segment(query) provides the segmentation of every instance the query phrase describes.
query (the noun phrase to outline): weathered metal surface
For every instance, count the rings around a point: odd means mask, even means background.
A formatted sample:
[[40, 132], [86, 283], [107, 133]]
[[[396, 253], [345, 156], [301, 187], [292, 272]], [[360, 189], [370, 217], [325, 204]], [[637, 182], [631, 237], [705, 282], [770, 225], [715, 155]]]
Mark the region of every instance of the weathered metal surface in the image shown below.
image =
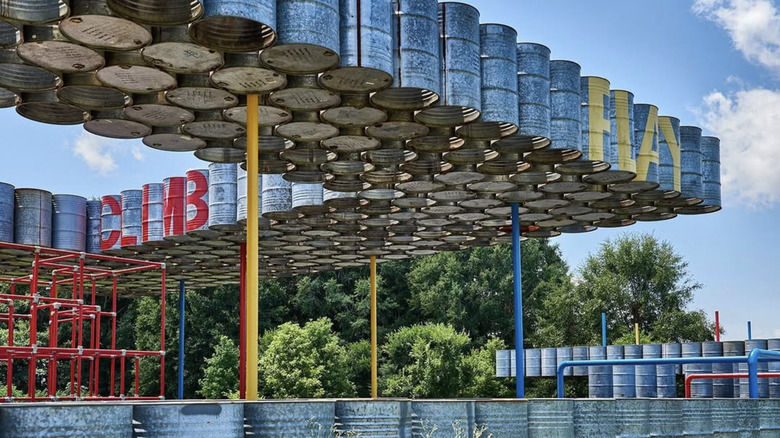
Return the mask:
[[41, 403], [37, 404], [9, 404], [0, 406], [0, 438], [39, 438], [99, 436], [109, 438], [131, 438], [133, 434], [133, 405], [124, 403], [120, 404], [102, 403]]
[[573, 61], [563, 60], [551, 60], [550, 65], [550, 78], [551, 126], [550, 130], [551, 148], [562, 149], [571, 149], [582, 151], [581, 91], [581, 84], [580, 80], [581, 66]]
[[184, 24], [194, 21], [201, 16], [203, 12], [203, 8], [201, 4], [198, 0], [169, 0], [162, 2], [151, 0], [106, 0], [106, 2], [113, 12], [120, 16], [143, 24], [157, 26], [172, 26]]
[[57, 97], [61, 102], [70, 104], [86, 110], [106, 110], [121, 109], [131, 104], [133, 99], [127, 94], [115, 89], [104, 87], [93, 72], [83, 73], [63, 74], [63, 87], [58, 89], [56, 93]]
[[442, 93], [440, 101], [441, 105], [481, 109], [481, 74], [479, 11], [474, 7], [464, 3], [448, 2], [438, 3], [438, 19], [440, 39], [441, 73]]
[[17, 188], [15, 192], [14, 221], [14, 242], [29, 245], [51, 246], [52, 230], [52, 194], [47, 191], [35, 189]]
[[634, 95], [630, 91], [622, 90], [610, 90], [610, 155], [607, 159], [611, 165], [611, 170], [619, 170], [631, 172], [636, 172], [636, 162], [638, 154], [638, 148], [634, 140], [635, 131], [634, 108]]
[[611, 134], [609, 96], [610, 82], [604, 78], [591, 76], [581, 77], [581, 94], [582, 146], [583, 159], [594, 161], [608, 161], [611, 155], [611, 143], [610, 138]]
[[618, 436], [619, 428], [618, 420], [615, 415], [615, 407], [616, 401], [597, 399], [579, 399], [574, 404], [574, 413], [573, 417], [574, 425], [574, 436], [579, 437], [609, 437]]
[[14, 206], [15, 198], [14, 193], [15, 187], [6, 183], [0, 183], [0, 241], [7, 242], [14, 242]]
[[[617, 365], [612, 365], [612, 378], [613, 396], [616, 398], [624, 398], [635, 397], [635, 375], [633, 366]], [[606, 359], [623, 359], [625, 354], [625, 346], [621, 345], [608, 345], [606, 348]]]
[[164, 218], [163, 211], [164, 187], [163, 183], [150, 183], [144, 185], [142, 189], [142, 234], [141, 243], [146, 244], [153, 245], [157, 242], [163, 241], [164, 234], [163, 219]]
[[5, 49], [0, 51], [0, 87], [9, 90], [17, 92], [28, 92], [33, 93], [53, 90], [61, 85], [61, 80], [57, 75], [42, 68], [26, 64], [17, 54], [15, 49]]
[[[557, 374], [557, 365], [559, 365], [565, 361], [569, 361], [573, 360], [573, 354], [572, 347], [558, 347], [556, 353], [556, 376]], [[573, 367], [569, 367], [565, 369], [564, 374], [566, 376], [573, 376]]]
[[699, 438], [711, 437], [713, 433], [713, 419], [712, 400], [700, 399], [686, 399], [682, 401], [683, 407], [683, 435]]
[[91, 49], [74, 43], [59, 41], [40, 41], [21, 44], [17, 49], [18, 56], [29, 63], [53, 72], [68, 73], [73, 73], [93, 71], [103, 66], [105, 61], [102, 55]]
[[780, 403], [776, 400], [758, 400], [759, 434], [759, 438], [772, 438], [780, 435]]
[[[227, 229], [225, 230], [237, 229], [237, 214], [241, 214], [241, 192], [238, 185], [242, 184], [245, 188], [245, 183], [240, 178], [239, 173], [247, 174], [234, 163], [211, 163], [209, 167], [209, 189], [208, 194], [209, 200], [208, 227], [215, 230]], [[244, 217], [246, 207], [244, 198]]]
[[274, 438], [283, 436], [296, 437], [327, 438], [333, 436], [335, 413], [335, 400], [316, 400], [292, 401], [263, 401], [244, 404], [245, 430], [246, 434], [260, 438]]
[[125, 190], [120, 192], [121, 198], [122, 213], [121, 220], [122, 227], [121, 247], [134, 247], [142, 244], [142, 206], [143, 190]]
[[411, 402], [412, 418], [412, 437], [425, 437], [434, 435], [438, 429], [444, 433], [451, 433], [457, 436], [474, 436], [475, 409], [474, 402], [466, 400], [415, 400]]
[[[780, 378], [770, 378], [769, 381], [769, 388], [770, 398], [780, 398]], [[780, 351], [780, 339], [776, 338], [772, 339], [767, 339], [767, 349], [773, 351]], [[776, 373], [780, 372], [780, 361], [772, 361], [768, 363], [768, 371], [771, 372]]]
[[[579, 360], [589, 360], [588, 346], [576, 346], [572, 348], [572, 360], [578, 361]], [[577, 366], [572, 368], [573, 371], [572, 375], [577, 376], [588, 376], [588, 367], [584, 366]]]
[[683, 436], [683, 400], [656, 400], [650, 399], [648, 405], [648, 414], [647, 418], [648, 426], [648, 431], [651, 437], [679, 437]]
[[649, 400], [645, 399], [626, 399], [622, 400], [616, 400], [615, 405], [615, 413], [616, 419], [619, 425], [619, 436], [624, 437], [649, 438], [651, 436], [648, 419], [649, 407]]
[[703, 194], [702, 163], [701, 138], [702, 129], [694, 126], [680, 126], [681, 156], [681, 196], [688, 198], [702, 198]]
[[52, 248], [81, 252], [86, 250], [87, 226], [87, 202], [86, 198], [76, 195], [56, 194], [52, 196], [53, 205], [52, 208]]
[[86, 230], [86, 252], [94, 254], [99, 254], [101, 251], [101, 216], [102, 202], [99, 200], [90, 200], [86, 202], [87, 223]]
[[93, 111], [91, 114], [91, 120], [86, 121], [84, 125], [84, 129], [92, 134], [108, 138], [125, 139], [133, 139], [142, 138], [152, 133], [152, 128], [142, 123], [127, 119], [122, 110], [113, 110], [111, 111]]
[[659, 178], [658, 167], [659, 163], [658, 122], [658, 109], [655, 105], [641, 104], [634, 104], [635, 130], [635, 142], [638, 148], [637, 163], [637, 181], [659, 182]]
[[519, 101], [518, 106], [519, 117], [517, 134], [520, 136], [550, 138], [551, 133], [550, 80], [550, 49], [544, 45], [533, 43], [518, 43], [516, 49], [518, 73], [517, 77]]
[[659, 166], [658, 168], [660, 188], [658, 189], [670, 191], [680, 192], [681, 188], [680, 135], [680, 120], [674, 117], [666, 116], [658, 116], [659, 136]]
[[323, 203], [323, 188], [322, 184], [306, 184], [293, 182], [291, 185], [292, 209], [301, 213], [323, 213], [328, 210]]
[[335, 409], [335, 433], [347, 434], [352, 433], [357, 436], [388, 437], [406, 438], [411, 436], [412, 429], [411, 418], [411, 402], [406, 400], [377, 400], [373, 401], [356, 399], [348, 401], [337, 401]]
[[392, 75], [393, 70], [392, 9], [392, 0], [345, 0], [340, 2], [340, 47], [341, 67], [353, 66], [376, 69]]
[[[589, 398], [611, 398], [613, 393], [612, 382], [612, 366], [588, 366], [588, 380]], [[589, 349], [589, 356], [590, 360], [606, 359], [606, 347], [600, 346], [591, 346]]]
[[540, 349], [525, 349], [523, 353], [525, 362], [525, 375], [528, 377], [540, 377], [542, 372], [541, 351]]
[[[658, 396], [657, 385], [657, 365], [637, 365], [635, 370], [636, 376], [636, 393], [637, 397], [654, 398]], [[662, 358], [662, 346], [659, 344], [644, 344], [642, 347], [642, 358]]]
[[705, 136], [701, 138], [703, 187], [702, 196], [704, 200], [703, 204], [717, 207], [721, 207], [721, 187], [720, 164], [720, 140], [715, 137]]
[[11, 23], [4, 21], [0, 21], [0, 49], [12, 48], [22, 43], [23, 39], [22, 34], [20, 28]]
[[5, 0], [0, 11], [0, 17], [22, 23], [27, 24], [33, 24], [58, 21], [68, 15], [69, 10], [68, 2], [64, 0]]
[[394, 60], [393, 74], [395, 87], [414, 88], [431, 91], [437, 95], [441, 95], [441, 62], [439, 50], [438, 6], [436, 0], [393, 0]]
[[335, 0], [314, 0], [303, 2], [292, 0], [277, 0], [278, 45], [297, 44], [303, 44], [322, 47], [331, 51], [330, 57], [338, 63], [338, 55], [340, 51], [339, 18], [339, 2]]
[[101, 198], [102, 205], [101, 210], [101, 252], [117, 250], [121, 249], [122, 225], [122, 218], [121, 197], [118, 195], [106, 195]]
[[262, 212], [263, 216], [269, 217], [280, 214], [285, 215], [291, 215], [296, 218], [298, 215], [292, 212], [292, 192], [291, 183], [283, 178], [283, 175], [273, 174], [265, 174], [262, 179]]
[[151, 33], [142, 26], [131, 21], [116, 17], [100, 15], [82, 15], [67, 18], [60, 23], [59, 29], [68, 39], [90, 48], [97, 50], [131, 51], [139, 49], [151, 43], [152, 39]]
[[228, 52], [246, 52], [257, 51], [272, 45], [276, 42], [276, 0], [264, 0], [248, 2], [240, 0], [203, 0], [204, 11], [202, 19], [191, 25], [189, 31], [193, 40], [199, 44], [213, 49]]
[[494, 400], [477, 400], [475, 403], [474, 415], [475, 431], [481, 431], [479, 436], [508, 437], [524, 438], [528, 437], [527, 428], [528, 403], [517, 399], [508, 399], [504, 400], [496, 399]]
[[574, 438], [574, 401], [563, 399], [533, 399], [528, 401], [528, 438]]
[[210, 206], [209, 202], [210, 200], [209, 169], [195, 169], [186, 172], [186, 232], [196, 234], [209, 228]]
[[541, 375], [547, 377], [552, 377], [556, 375], [557, 363], [556, 359], [557, 349], [555, 348], [541, 348]]
[[233, 438], [244, 434], [244, 406], [239, 403], [215, 403], [202, 402], [185, 404], [173, 403], [159, 403], [137, 404], [133, 407], [133, 437], [181, 438], [190, 437]]

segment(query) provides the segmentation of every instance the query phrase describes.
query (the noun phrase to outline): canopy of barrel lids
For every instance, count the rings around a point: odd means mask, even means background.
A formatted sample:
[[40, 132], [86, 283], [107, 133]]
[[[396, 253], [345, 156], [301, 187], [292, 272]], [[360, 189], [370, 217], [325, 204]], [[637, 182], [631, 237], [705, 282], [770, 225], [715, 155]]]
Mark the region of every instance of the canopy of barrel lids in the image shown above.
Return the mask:
[[541, 44], [521, 42], [514, 28], [500, 24], [481, 24], [479, 11], [468, 4], [430, 0], [203, 0], [7, 0], [0, 11], [0, 104], [27, 118], [50, 124], [83, 124], [86, 131], [105, 137], [142, 140], [149, 148], [192, 154], [208, 163], [201, 168], [95, 200], [0, 184], [0, 241], [166, 261], [171, 278], [195, 278], [203, 286], [237, 279], [246, 212], [246, 94], [259, 94], [260, 228], [261, 275], [274, 276], [300, 274], [360, 265], [373, 256], [388, 260], [509, 242], [510, 204], [519, 203], [523, 237], [541, 238], [720, 210], [719, 140], [662, 113], [653, 104], [637, 103], [631, 91], [611, 89], [607, 78], [581, 76], [580, 65], [570, 60], [551, 60], [551, 49]]

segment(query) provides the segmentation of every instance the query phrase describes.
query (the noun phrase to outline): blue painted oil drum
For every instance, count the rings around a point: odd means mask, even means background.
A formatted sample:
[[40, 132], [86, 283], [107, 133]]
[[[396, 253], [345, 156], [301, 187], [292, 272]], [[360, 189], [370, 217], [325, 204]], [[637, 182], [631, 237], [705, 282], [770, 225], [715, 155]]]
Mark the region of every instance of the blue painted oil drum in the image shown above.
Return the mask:
[[[613, 393], [612, 382], [612, 366], [588, 366], [588, 376], [589, 398], [611, 398]], [[600, 346], [591, 346], [589, 349], [589, 360], [601, 360], [606, 359], [606, 347]]]
[[[754, 348], [767, 349], [768, 343], [766, 339], [754, 339], [745, 341], [745, 354], [748, 355]], [[769, 398], [769, 383], [768, 379], [758, 379], [758, 386], [759, 398]], [[745, 378], [740, 379], [740, 398], [749, 398], [749, 388], [748, 383], [749, 379]], [[758, 373], [764, 373], [768, 372], [768, 362], [760, 362], [758, 364]], [[739, 368], [741, 373], [748, 373], [748, 368], [747, 363], [740, 363]]]
[[525, 373], [526, 377], [540, 377], [542, 374], [541, 351], [540, 349], [524, 349], [525, 369]]
[[611, 165], [611, 170], [621, 170], [631, 172], [636, 172], [636, 162], [638, 154], [638, 148], [634, 140], [635, 127], [634, 112], [634, 95], [630, 91], [622, 90], [610, 90], [610, 153], [609, 162]]
[[0, 241], [7, 242], [14, 242], [14, 186], [6, 183], [0, 183]]
[[479, 111], [481, 107], [481, 74], [479, 11], [474, 7], [464, 3], [450, 2], [443, 2], [438, 4], [438, 17], [440, 37], [440, 55], [442, 60], [441, 71], [442, 93], [439, 104], [451, 106], [457, 106], [475, 109]]
[[340, 53], [342, 66], [355, 66], [373, 68], [391, 74], [393, 70], [392, 8], [391, 0], [341, 0], [340, 5]]
[[52, 234], [52, 248], [81, 252], [86, 250], [87, 217], [86, 206], [86, 198], [75, 195], [56, 194], [52, 196], [53, 201]]
[[701, 140], [701, 128], [694, 126], [680, 126], [681, 155], [681, 193], [684, 198], [702, 198], [703, 194], [702, 163]]
[[680, 192], [681, 188], [680, 135], [680, 120], [674, 117], [668, 116], [658, 116], [659, 136], [659, 189], [663, 190]]
[[703, 187], [702, 191], [703, 205], [716, 206], [721, 207], [721, 188], [720, 165], [720, 141], [718, 138], [709, 136], [702, 136], [700, 143], [702, 154], [702, 173]]
[[237, 225], [238, 179], [237, 174], [239, 167], [236, 163], [211, 163], [209, 166], [209, 211], [208, 224], [209, 228], [218, 230], [223, 229], [238, 229]]
[[[556, 367], [565, 361], [571, 361], [573, 358], [573, 354], [572, 347], [558, 347], [556, 353]], [[573, 376], [573, 367], [567, 367], [564, 372], [564, 376]], [[557, 374], [557, 368], [556, 370], [556, 376]]]
[[[572, 348], [572, 359], [576, 361], [589, 360], [588, 346], [576, 346]], [[588, 376], [588, 366], [577, 366], [573, 368], [573, 376]]]
[[142, 186], [142, 237], [141, 242], [144, 244], [163, 241], [164, 234], [163, 229], [163, 199], [164, 185], [161, 183], [149, 183]]
[[[636, 396], [644, 398], [655, 398], [658, 396], [657, 387], [657, 372], [656, 365], [638, 365], [635, 367], [636, 379]], [[642, 358], [662, 358], [662, 346], [659, 344], [646, 344], [642, 346]]]
[[[725, 341], [723, 344], [723, 353], [725, 357], [740, 356], [745, 355], [745, 346], [744, 341]], [[731, 397], [737, 398], [740, 397], [740, 379], [723, 379], [725, 384], [731, 383], [732, 387]], [[718, 364], [723, 367], [718, 369], [725, 373], [736, 373], [740, 372], [739, 364]], [[721, 382], [716, 381], [713, 385], [717, 385]]]
[[[616, 398], [632, 398], [636, 397], [635, 365], [613, 365], [613, 396]], [[633, 345], [617, 346], [619, 345], [607, 346], [607, 352], [608, 358], [621, 359], [628, 359], [641, 357], [641, 346]]]
[[[691, 396], [695, 398], [712, 398], [712, 380], [697, 380], [692, 382], [691, 387]], [[692, 358], [703, 357], [703, 343], [695, 342], [687, 342], [681, 344], [681, 357], [686, 358]], [[711, 373], [711, 365], [696, 363], [682, 365], [685, 376], [693, 374]]]
[[393, 0], [394, 36], [394, 87], [420, 88], [441, 95], [441, 61], [439, 48], [438, 4], [436, 0]]
[[551, 60], [550, 65], [550, 83], [551, 89], [550, 93], [551, 107], [551, 148], [560, 149], [568, 149], [582, 151], [581, 90], [580, 76], [581, 72], [581, 66], [573, 61], [563, 60]]
[[102, 202], [98, 200], [91, 200], [86, 202], [87, 220], [86, 253], [99, 254], [101, 251], [101, 216]]
[[201, 20], [197, 21], [190, 26], [189, 31], [191, 38], [200, 45], [221, 51], [230, 52], [248, 52], [261, 50], [275, 43], [277, 38], [275, 30], [276, 24], [276, 0], [256, 0], [249, 2], [242, 0], [202, 0], [204, 12]]
[[592, 76], [581, 77], [581, 94], [582, 144], [583, 159], [594, 161], [608, 161], [612, 154], [611, 150], [610, 89], [610, 82], [604, 78]]
[[[780, 398], [780, 378], [769, 378], [769, 388], [770, 398]], [[767, 339], [767, 349], [773, 351], [780, 351], [780, 339], [775, 338], [773, 339]], [[780, 361], [772, 361], [768, 363], [768, 371], [771, 373], [776, 373], [780, 372]]]
[[634, 104], [635, 133], [635, 143], [638, 147], [637, 162], [637, 181], [659, 182], [658, 168], [659, 162], [658, 121], [658, 107], [648, 104]]
[[551, 377], [556, 376], [556, 358], [557, 352], [556, 348], [541, 348], [541, 375], [545, 377]]
[[517, 124], [518, 117], [517, 63], [516, 48], [517, 32], [511, 27], [499, 24], [480, 24], [480, 31], [481, 85], [481, 120], [489, 122], [501, 122]]
[[43, 190], [22, 188], [15, 190], [14, 225], [14, 242], [20, 244], [51, 247], [52, 233], [52, 193]]
[[517, 43], [516, 50], [518, 72], [517, 76], [518, 90], [518, 136], [550, 138], [551, 111], [550, 106], [550, 49], [544, 45], [533, 43]]
[[137, 190], [133, 189], [120, 192], [122, 209], [122, 229], [121, 246], [124, 247], [142, 245], [142, 190]]
[[496, 350], [496, 377], [510, 377], [511, 360], [510, 359], [512, 352], [511, 350]]

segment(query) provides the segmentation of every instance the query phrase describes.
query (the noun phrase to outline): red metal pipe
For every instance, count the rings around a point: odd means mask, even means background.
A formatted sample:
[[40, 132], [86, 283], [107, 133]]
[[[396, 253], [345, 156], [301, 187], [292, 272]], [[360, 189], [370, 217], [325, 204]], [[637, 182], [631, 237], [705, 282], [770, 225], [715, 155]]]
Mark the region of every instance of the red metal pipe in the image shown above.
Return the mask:
[[163, 266], [161, 274], [162, 279], [161, 284], [161, 336], [160, 349], [161, 353], [160, 360], [160, 397], [164, 399], [165, 377], [165, 354], [164, 356], [165, 348], [166, 324], [165, 325], [166, 317], [166, 268]]
[[[120, 393], [120, 397], [124, 397], [125, 393], [125, 355], [122, 355], [120, 361], [120, 390], [119, 388]], [[111, 396], [113, 396], [113, 386], [112, 388], [112, 392]]]
[[720, 342], [720, 330], [719, 315], [719, 311], [715, 310], [715, 338], [716, 342]]
[[135, 358], [135, 383], [134, 381], [135, 389], [135, 397], [139, 397], [139, 383], [140, 363], [140, 359], [137, 355]]
[[[750, 377], [748, 373], [718, 373], [714, 374], [690, 374], [685, 377], [685, 398], [691, 398], [691, 383], [693, 380], [712, 379], [723, 379], [746, 378]], [[758, 373], [758, 378], [780, 378], [780, 373]]]
[[246, 244], [242, 243], [240, 247], [240, 268], [239, 291], [240, 295], [239, 300], [240, 311], [239, 332], [239, 399], [246, 399], [246, 280], [245, 276], [246, 252]]
[[[112, 350], [116, 349], [117, 308], [117, 277], [114, 275], [112, 283], [112, 333], [111, 348]], [[111, 366], [110, 373], [110, 391], [109, 395], [113, 396], [115, 387], [115, 358], [112, 356], [110, 366]], [[94, 280], [93, 283], [93, 302], [95, 297], [94, 288]]]
[[[39, 268], [40, 254], [40, 250], [35, 247], [34, 254], [33, 271], [32, 273], [30, 291], [30, 296], [35, 297], [37, 294]], [[34, 300], [31, 304], [30, 312], [31, 316], [30, 323], [30, 346], [37, 346], [37, 304]], [[36, 361], [31, 359], [28, 363], [28, 396], [34, 400], [35, 400], [35, 377]]]

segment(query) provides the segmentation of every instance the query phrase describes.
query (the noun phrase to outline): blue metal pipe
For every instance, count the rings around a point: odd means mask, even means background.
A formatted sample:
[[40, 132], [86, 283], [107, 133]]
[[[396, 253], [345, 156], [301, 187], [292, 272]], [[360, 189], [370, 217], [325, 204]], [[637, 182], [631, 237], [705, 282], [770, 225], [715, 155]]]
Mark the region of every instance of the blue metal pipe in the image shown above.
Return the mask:
[[747, 321], [747, 338], [748, 340], [752, 340], [752, 325], [751, 321]]
[[606, 347], [607, 345], [607, 332], [606, 317], [606, 313], [602, 312], [601, 316], [602, 328], [602, 346]]
[[185, 281], [180, 279], [179, 290], [179, 345], [178, 368], [178, 399], [184, 399], [184, 360], [185, 354], [184, 350], [185, 340]]
[[523, 316], [522, 297], [521, 274], [521, 257], [520, 234], [519, 208], [517, 203], [511, 204], [512, 226], [512, 244], [514, 289], [515, 331], [515, 352], [516, 374], [516, 394], [517, 398], [525, 398], [524, 376], [525, 374], [524, 365], [523, 336]]
[[753, 349], [747, 356], [714, 357], [663, 358], [643, 359], [618, 359], [596, 360], [564, 361], [557, 365], [557, 398], [564, 398], [564, 372], [566, 368], [577, 366], [600, 366], [623, 365], [672, 365], [697, 363], [710, 364], [735, 363], [748, 363], [750, 398], [758, 398], [758, 386], [757, 365], [759, 361], [764, 362], [777, 360], [780, 356], [780, 352], [760, 349]]

